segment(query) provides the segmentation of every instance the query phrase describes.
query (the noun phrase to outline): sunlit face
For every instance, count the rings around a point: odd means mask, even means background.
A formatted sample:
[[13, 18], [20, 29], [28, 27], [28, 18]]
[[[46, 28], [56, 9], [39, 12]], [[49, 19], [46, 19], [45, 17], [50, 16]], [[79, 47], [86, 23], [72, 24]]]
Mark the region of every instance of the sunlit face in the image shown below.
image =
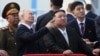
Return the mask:
[[34, 21], [34, 16], [32, 11], [31, 10], [27, 10], [24, 12], [23, 19], [24, 17], [24, 21], [31, 23], [35, 22]]
[[73, 11], [73, 13], [76, 17], [81, 18], [85, 17], [85, 13], [84, 6], [82, 5], [77, 5]]
[[17, 25], [19, 22], [19, 18], [18, 13], [14, 13], [7, 16], [7, 18], [8, 22], [13, 25]]
[[57, 12], [55, 15], [54, 20], [55, 18], [54, 24], [59, 27], [67, 26], [66, 25], [67, 21], [66, 14], [65, 13], [60, 11], [61, 12]]

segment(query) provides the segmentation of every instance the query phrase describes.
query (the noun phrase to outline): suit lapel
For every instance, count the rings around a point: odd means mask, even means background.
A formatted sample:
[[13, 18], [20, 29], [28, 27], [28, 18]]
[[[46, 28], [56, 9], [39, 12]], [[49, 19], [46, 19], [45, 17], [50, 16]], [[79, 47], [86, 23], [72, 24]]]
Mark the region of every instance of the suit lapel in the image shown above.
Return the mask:
[[55, 37], [56, 34], [56, 37], [60, 39], [62, 42], [62, 46], [63, 44], [65, 48], [69, 48], [69, 47], [64, 37], [61, 33], [57, 28], [53, 28], [52, 33], [53, 33]]
[[27, 31], [31, 32], [30, 29], [29, 29], [24, 25], [21, 24], [20, 27], [22, 27], [26, 29]]
[[78, 24], [76, 20], [73, 22], [73, 26], [75, 27], [77, 33], [81, 36], [80, 30]]
[[90, 31], [92, 30], [88, 28], [90, 28], [90, 24], [87, 18], [86, 17], [85, 26], [85, 31], [83, 36], [88, 32], [86, 31]]
[[73, 43], [75, 39], [71, 37], [74, 37], [71, 32], [70, 28], [67, 27], [67, 31], [69, 42], [70, 49], [73, 49], [74, 48]]

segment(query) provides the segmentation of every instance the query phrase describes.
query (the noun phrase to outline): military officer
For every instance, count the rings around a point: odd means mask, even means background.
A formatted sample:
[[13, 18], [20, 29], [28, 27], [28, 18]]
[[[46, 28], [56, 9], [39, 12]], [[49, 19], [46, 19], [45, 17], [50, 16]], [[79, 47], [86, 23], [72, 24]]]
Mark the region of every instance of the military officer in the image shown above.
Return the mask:
[[12, 56], [16, 56], [16, 43], [14, 38], [14, 34], [18, 25], [19, 19], [18, 15], [20, 8], [18, 4], [14, 2], [11, 2], [7, 4], [4, 8], [3, 12], [2, 13], [2, 17], [6, 19], [7, 19], [8, 23], [9, 22], [8, 26], [1, 28], [0, 29], [0, 56], [9, 56], [7, 55]]

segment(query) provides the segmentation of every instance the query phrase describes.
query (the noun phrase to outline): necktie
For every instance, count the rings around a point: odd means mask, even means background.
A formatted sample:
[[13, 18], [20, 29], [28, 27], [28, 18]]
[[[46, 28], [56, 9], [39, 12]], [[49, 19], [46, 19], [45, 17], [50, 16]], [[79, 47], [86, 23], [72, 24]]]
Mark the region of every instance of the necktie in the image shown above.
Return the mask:
[[84, 30], [84, 23], [80, 23], [81, 27], [81, 33], [83, 36]]
[[31, 27], [30, 31], [33, 33], [33, 29]]

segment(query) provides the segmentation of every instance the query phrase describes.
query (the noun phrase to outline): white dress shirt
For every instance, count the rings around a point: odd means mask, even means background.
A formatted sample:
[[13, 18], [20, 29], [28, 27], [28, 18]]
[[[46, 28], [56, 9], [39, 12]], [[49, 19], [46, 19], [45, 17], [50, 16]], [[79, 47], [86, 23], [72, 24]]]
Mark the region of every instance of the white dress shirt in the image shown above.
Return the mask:
[[80, 30], [81, 35], [82, 34], [81, 29], [81, 24], [79, 23], [83, 23], [84, 29], [84, 33], [85, 31], [85, 24], [86, 18], [83, 18], [85, 19], [81, 22], [77, 19], [78, 26]]
[[25, 26], [29, 29], [34, 29], [32, 27], [34, 26], [31, 26], [25, 23], [19, 23]]
[[66, 28], [63, 30], [59, 28], [58, 29], [64, 37], [68, 45], [69, 45], [69, 41], [68, 36], [66, 29]]

